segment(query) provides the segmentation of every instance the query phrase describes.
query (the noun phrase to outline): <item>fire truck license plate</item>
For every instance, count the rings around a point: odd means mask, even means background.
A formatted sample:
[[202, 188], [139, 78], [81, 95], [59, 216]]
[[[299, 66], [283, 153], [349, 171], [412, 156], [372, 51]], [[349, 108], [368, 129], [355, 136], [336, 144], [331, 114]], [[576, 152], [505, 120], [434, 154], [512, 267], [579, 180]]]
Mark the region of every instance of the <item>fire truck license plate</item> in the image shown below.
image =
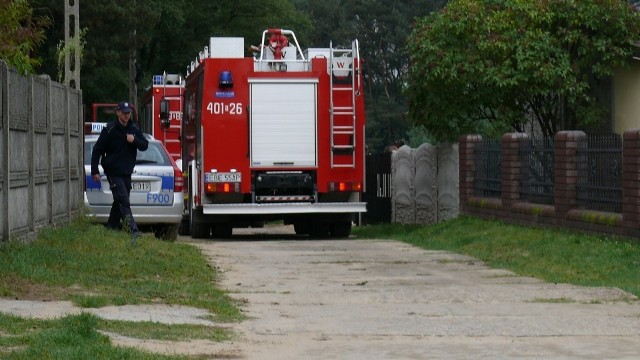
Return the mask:
[[216, 173], [206, 173], [205, 176], [205, 181], [208, 182], [240, 182], [241, 180], [241, 173], [236, 172], [234, 173], [230, 173], [218, 172]]
[[134, 182], [130, 185], [132, 185], [132, 191], [141, 192], [149, 192], [150, 190], [150, 183], [148, 182]]

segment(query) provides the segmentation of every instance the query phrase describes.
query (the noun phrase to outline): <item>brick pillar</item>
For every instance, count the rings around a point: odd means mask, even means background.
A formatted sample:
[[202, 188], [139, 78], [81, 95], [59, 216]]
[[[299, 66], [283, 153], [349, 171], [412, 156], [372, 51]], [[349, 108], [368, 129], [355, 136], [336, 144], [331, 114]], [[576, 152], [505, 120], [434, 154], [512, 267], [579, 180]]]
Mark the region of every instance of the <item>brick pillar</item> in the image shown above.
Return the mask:
[[623, 199], [622, 211], [623, 215], [623, 226], [630, 228], [637, 228], [640, 223], [640, 129], [631, 129], [624, 132], [623, 137], [623, 179], [622, 183]]
[[502, 191], [501, 198], [504, 209], [507, 209], [520, 200], [520, 182], [521, 164], [519, 155], [520, 145], [520, 141], [528, 139], [528, 135], [524, 133], [506, 133], [501, 138], [501, 187]]
[[576, 207], [577, 199], [576, 201], [577, 165], [577, 152], [578, 142], [586, 139], [586, 134], [581, 131], [560, 131], [555, 136], [554, 170], [555, 176], [554, 194], [555, 202], [555, 213], [557, 218], [562, 219], [566, 219], [570, 210]]
[[479, 135], [464, 135], [459, 138], [459, 192], [460, 210], [463, 215], [466, 212], [468, 199], [475, 196], [475, 148], [478, 143], [482, 141], [482, 137]]

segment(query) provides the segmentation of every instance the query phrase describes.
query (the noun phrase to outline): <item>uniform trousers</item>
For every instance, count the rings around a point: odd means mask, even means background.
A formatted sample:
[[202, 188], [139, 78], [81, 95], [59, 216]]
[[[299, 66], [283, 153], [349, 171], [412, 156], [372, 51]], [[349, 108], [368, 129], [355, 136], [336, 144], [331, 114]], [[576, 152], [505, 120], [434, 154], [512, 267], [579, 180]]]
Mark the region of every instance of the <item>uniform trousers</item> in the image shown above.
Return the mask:
[[137, 233], [138, 229], [137, 225], [132, 214], [130, 202], [131, 180], [131, 175], [107, 175], [113, 198], [113, 202], [111, 208], [107, 224], [107, 227], [116, 230], [121, 228], [121, 222], [122, 220], [132, 233]]

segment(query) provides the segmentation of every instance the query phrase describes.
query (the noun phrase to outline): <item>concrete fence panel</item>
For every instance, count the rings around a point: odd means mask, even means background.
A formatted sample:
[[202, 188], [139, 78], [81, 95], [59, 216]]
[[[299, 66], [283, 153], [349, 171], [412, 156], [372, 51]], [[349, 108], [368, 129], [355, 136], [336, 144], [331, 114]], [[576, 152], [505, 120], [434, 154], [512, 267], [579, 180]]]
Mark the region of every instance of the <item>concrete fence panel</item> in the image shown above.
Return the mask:
[[459, 212], [459, 157], [457, 144], [445, 144], [441, 146], [435, 146], [428, 144], [423, 144], [417, 149], [412, 149], [407, 146], [403, 146], [392, 154], [392, 200], [392, 222], [407, 224], [431, 224], [456, 217]]
[[16, 70], [10, 69], [8, 73], [9, 90], [8, 105], [9, 154], [8, 158], [9, 184], [8, 188], [9, 201], [12, 211], [9, 212], [9, 226], [13, 234], [19, 236], [29, 233], [32, 224], [31, 199], [31, 185], [30, 168], [33, 157], [31, 145], [30, 128], [30, 115], [29, 102], [31, 97], [30, 90], [30, 80], [19, 75]]
[[428, 144], [422, 144], [415, 152], [415, 177], [414, 181], [415, 191], [415, 223], [422, 224], [428, 224], [437, 222], [438, 216], [438, 185], [437, 181], [438, 165], [438, 148]]
[[7, 107], [6, 107], [8, 87], [8, 83], [7, 79], [8, 73], [8, 69], [3, 62], [0, 62], [0, 239], [4, 239], [4, 234], [9, 233], [8, 218], [8, 213], [6, 210], [8, 207], [7, 185], [8, 187], [8, 135], [9, 133], [7, 124], [8, 120]]
[[408, 146], [402, 146], [399, 150], [395, 151], [392, 156], [392, 222], [407, 224], [413, 224], [415, 221], [414, 191], [415, 165], [414, 151]]
[[68, 222], [79, 211], [82, 199], [82, 184], [83, 142], [81, 109], [82, 99], [81, 92], [51, 81], [48, 77], [36, 76], [23, 76], [0, 61], [0, 123], [2, 135], [0, 139], [0, 238], [4, 241], [13, 238], [32, 238], [40, 227]]

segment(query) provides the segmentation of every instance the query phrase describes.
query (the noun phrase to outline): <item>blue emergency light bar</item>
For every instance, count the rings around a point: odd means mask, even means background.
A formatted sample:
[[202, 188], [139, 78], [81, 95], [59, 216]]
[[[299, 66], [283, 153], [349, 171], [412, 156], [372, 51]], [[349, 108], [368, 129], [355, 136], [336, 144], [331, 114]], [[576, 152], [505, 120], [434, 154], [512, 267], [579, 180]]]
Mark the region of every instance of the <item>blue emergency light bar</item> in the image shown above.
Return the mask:
[[164, 82], [163, 75], [154, 75], [153, 78], [153, 85], [162, 85]]

